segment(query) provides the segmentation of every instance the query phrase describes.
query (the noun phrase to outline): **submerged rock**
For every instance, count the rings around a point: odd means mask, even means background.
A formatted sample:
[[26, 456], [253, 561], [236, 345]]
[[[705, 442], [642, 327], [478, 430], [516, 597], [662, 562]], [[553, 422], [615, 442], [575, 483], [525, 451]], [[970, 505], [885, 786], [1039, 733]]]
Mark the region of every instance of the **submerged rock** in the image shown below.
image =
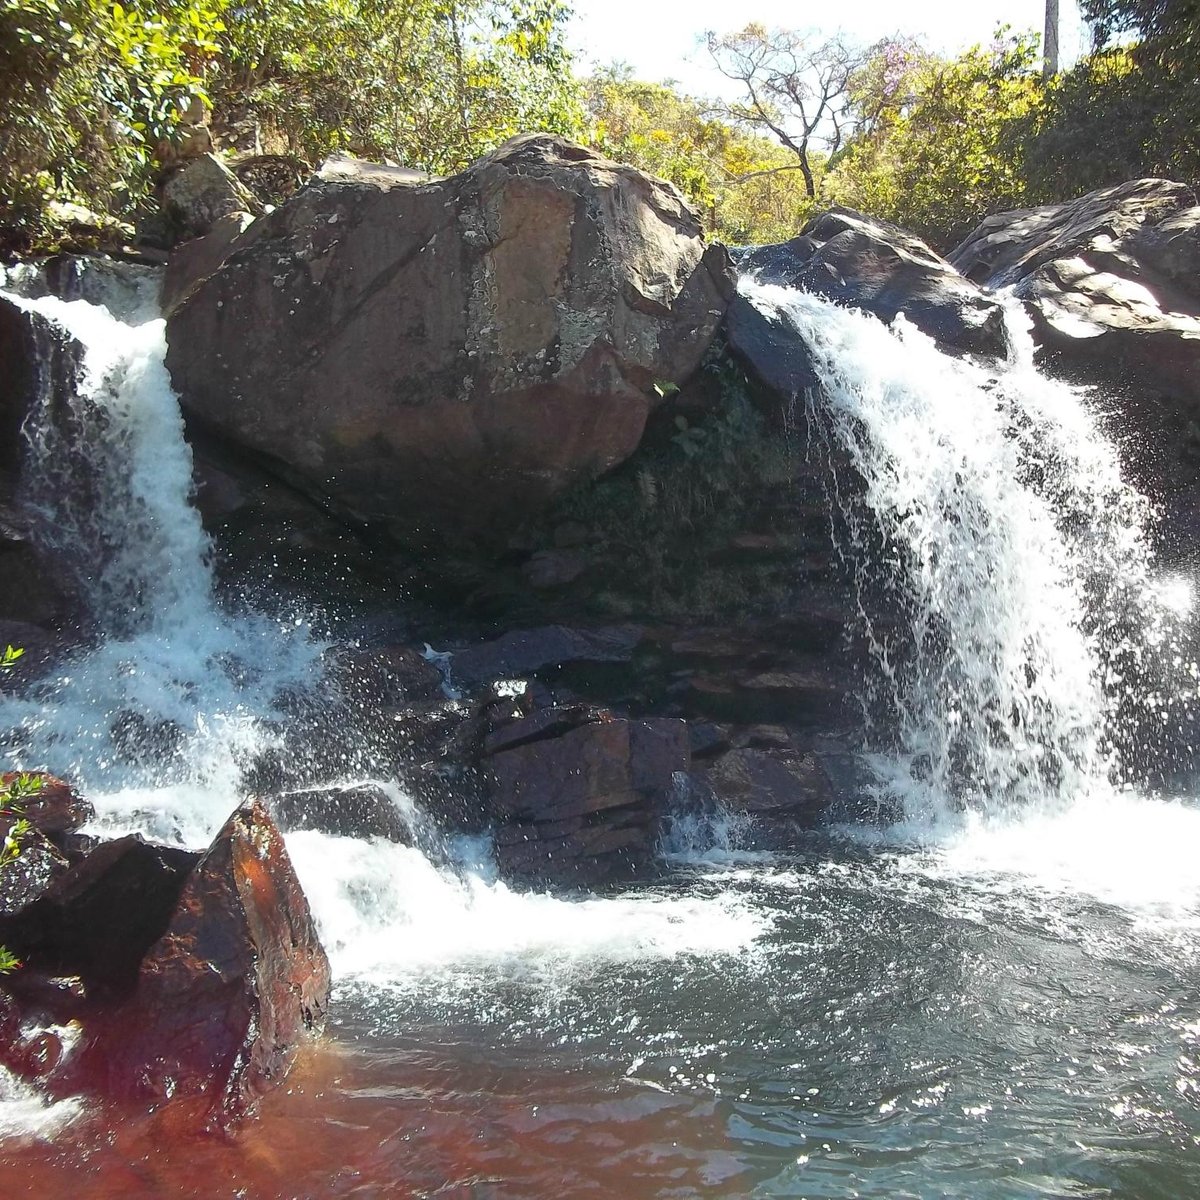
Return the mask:
[[673, 187], [547, 134], [515, 138], [455, 177], [431, 181], [379, 173], [319, 178], [237, 238], [222, 266], [193, 289], [170, 317], [168, 364], [189, 418], [264, 460], [304, 491], [405, 544], [440, 552], [443, 540], [493, 543], [576, 482], [596, 477], [630, 456], [667, 384], [680, 384], [694, 371], [720, 323], [731, 288], [725, 249], [704, 246], [700, 223]]
[[304, 1036], [323, 1023], [329, 995], [329, 965], [280, 834], [261, 802], [251, 800], [235, 811], [189, 877], [165, 933], [143, 959], [133, 1000], [89, 1050], [90, 1061], [110, 1094], [144, 1100], [164, 1100], [178, 1096], [200, 1097], [215, 1124], [228, 1125], [251, 1111], [261, 1095], [284, 1077]]

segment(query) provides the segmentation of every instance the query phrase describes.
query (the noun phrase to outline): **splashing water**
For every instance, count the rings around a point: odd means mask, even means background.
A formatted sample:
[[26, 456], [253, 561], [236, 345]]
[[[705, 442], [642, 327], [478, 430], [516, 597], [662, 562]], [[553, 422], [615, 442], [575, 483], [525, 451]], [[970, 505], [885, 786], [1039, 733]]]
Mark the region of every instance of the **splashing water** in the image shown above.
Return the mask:
[[[21, 430], [26, 444], [25, 507], [36, 514], [38, 539], [80, 591], [99, 634], [98, 645], [75, 652], [56, 674], [19, 698], [4, 699], [0, 720], [13, 731], [13, 756], [22, 767], [51, 769], [78, 782], [96, 802], [102, 824], [137, 828], [154, 836], [199, 844], [209, 837], [235, 803], [241, 771], [271, 740], [262, 722], [283, 689], [310, 681], [320, 651], [302, 620], [283, 625], [252, 613], [229, 616], [215, 602], [207, 538], [190, 497], [192, 466], [177, 401], [164, 368], [164, 322], [154, 319], [128, 325], [92, 302], [8, 297], [38, 317], [43, 387]], [[174, 789], [170, 804], [161, 790]]]
[[[1195, 697], [1196, 667], [1181, 660], [1175, 639], [1187, 588], [1156, 576], [1149, 538], [1152, 506], [1123, 481], [1117, 453], [1075, 391], [1036, 374], [1028, 333], [1013, 316], [1008, 323], [1015, 350], [1006, 369], [992, 370], [939, 353], [932, 341], [900, 320], [896, 328], [793, 289], [742, 280], [741, 289], [762, 312], [789, 325], [810, 349], [823, 394], [807, 398], [810, 425], [847, 459], [862, 489], [833, 475], [842, 555], [857, 579], [859, 623], [873, 663], [863, 709], [875, 724], [873, 764], [882, 794], [899, 798], [910, 823], [956, 826], [963, 807], [997, 815], [1061, 808], [1064, 802], [1108, 793], [1144, 765], [1147, 735], [1179, 716], [1152, 681], [1166, 663], [1176, 670], [1170, 693], [1178, 703]], [[884, 595], [884, 620], [868, 597]]]

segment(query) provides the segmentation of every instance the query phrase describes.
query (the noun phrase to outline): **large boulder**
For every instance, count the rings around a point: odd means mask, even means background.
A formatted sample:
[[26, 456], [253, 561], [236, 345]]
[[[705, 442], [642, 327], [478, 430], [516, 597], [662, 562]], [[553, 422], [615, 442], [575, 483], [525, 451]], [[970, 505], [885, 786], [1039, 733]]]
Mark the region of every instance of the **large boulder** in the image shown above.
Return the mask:
[[639, 444], [649, 412], [696, 368], [723, 317], [732, 282], [724, 248], [704, 246], [699, 222], [673, 187], [547, 134], [515, 138], [453, 178], [428, 182], [402, 172], [328, 172], [235, 239], [221, 267], [193, 287], [168, 319], [169, 367], [190, 421], [256, 455], [286, 479], [342, 514], [415, 547], [500, 541], [516, 524], [576, 483], [597, 476], [625, 460]]
[[236, 810], [189, 876], [164, 933], [144, 957], [132, 999], [88, 1049], [86, 1058], [104, 1090], [114, 1096], [156, 1101], [185, 1096], [200, 1104], [215, 1124], [226, 1126], [248, 1113], [262, 1094], [285, 1075], [305, 1035], [324, 1021], [330, 983], [329, 965], [281, 836], [261, 801], [250, 801]]
[[992, 287], [1010, 286], [1030, 307], [1039, 343], [1056, 358], [1097, 378], [1125, 377], [1158, 390], [1189, 409], [1190, 416], [1200, 415], [1200, 284], [1195, 270], [1200, 257], [1200, 212], [1194, 192], [1184, 184], [1144, 178], [1093, 192], [1069, 203], [990, 216], [950, 256], [958, 269]]
[[[848, 209], [835, 208], [808, 221], [798, 236], [784, 243], [756, 247], [738, 256], [738, 272], [759, 282], [800, 289], [872, 314], [889, 324], [900, 315], [950, 353], [974, 353], [998, 358], [1007, 352], [1003, 307], [910, 232]], [[819, 386], [807, 347], [785, 325], [756, 306], [743, 290], [731, 304], [727, 324], [730, 345], [761, 382], [785, 400]]]
[[1026, 303], [1044, 362], [1076, 381], [1100, 385], [1116, 398], [1122, 417], [1122, 437], [1141, 482], [1178, 513], [1174, 522], [1189, 553], [1200, 524], [1200, 276], [1200, 211], [1192, 188], [1168, 180], [1142, 179], [1095, 191], [1069, 203], [990, 216], [950, 256], [962, 272], [991, 287], [1010, 287]]
[[782, 244], [756, 247], [738, 259], [739, 272], [752, 274], [762, 282], [782, 284], [820, 295], [844, 306], [862, 309], [890, 324], [899, 313], [949, 351], [1003, 355], [1007, 349], [1002, 306], [961, 275], [916, 236], [892, 224], [848, 209], [836, 208], [809, 220], [798, 236]]

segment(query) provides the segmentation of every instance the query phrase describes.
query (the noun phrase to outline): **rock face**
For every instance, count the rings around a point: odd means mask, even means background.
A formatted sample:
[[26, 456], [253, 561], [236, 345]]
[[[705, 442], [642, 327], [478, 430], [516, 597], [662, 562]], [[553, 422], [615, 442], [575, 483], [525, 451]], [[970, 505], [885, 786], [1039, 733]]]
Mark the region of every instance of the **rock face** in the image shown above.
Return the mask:
[[190, 420], [253, 454], [301, 489], [411, 547], [495, 540], [574, 483], [603, 473], [633, 453], [663, 383], [680, 383], [695, 369], [722, 319], [732, 285], [725, 250], [704, 246], [699, 223], [672, 187], [546, 134], [515, 138], [459, 175], [439, 182], [364, 171], [318, 179], [234, 240], [222, 266], [192, 289], [168, 321], [168, 364]]
[[256, 211], [259, 207], [253, 197], [224, 164], [211, 153], [204, 153], [189, 160], [168, 174], [159, 186], [159, 198], [165, 213], [184, 236], [198, 237], [209, 233], [215, 224], [225, 218]]
[[691, 756], [685, 722], [672, 719], [624, 720], [602, 711], [543, 710], [498, 730], [489, 743], [493, 810], [502, 823], [496, 834], [498, 860], [504, 873], [526, 880], [592, 886], [638, 877], [652, 861], [660, 821], [672, 798], [676, 775], [688, 771]]
[[[870, 313], [889, 323], [900, 314], [948, 352], [1003, 356], [1007, 347], [1002, 306], [912, 234], [888, 223], [845, 209], [834, 209], [811, 220], [797, 237], [780, 244], [759, 247], [739, 257], [738, 272], [754, 275], [763, 282], [796, 287]], [[730, 346], [758, 380], [785, 401], [819, 385], [807, 350], [802, 341], [739, 294], [731, 304], [726, 325]]]
[[899, 313], [947, 350], [1003, 356], [1006, 346], [1002, 308], [914, 235], [889, 223], [838, 207], [811, 220], [796, 238], [782, 244], [759, 247], [738, 260], [739, 271], [755, 273], [763, 282], [784, 284], [818, 294], [847, 307], [860, 308], [890, 323]]
[[144, 958], [134, 996], [117, 1032], [97, 1047], [109, 1093], [145, 1100], [182, 1096], [201, 1096], [216, 1124], [228, 1124], [249, 1112], [264, 1091], [285, 1074], [305, 1033], [322, 1023], [328, 1000], [329, 966], [279, 833], [260, 801], [250, 801], [235, 812], [190, 875], [165, 933]]
[[1194, 192], [1184, 184], [1144, 178], [1093, 192], [1069, 203], [989, 216], [950, 257], [961, 272], [991, 287], [1012, 286], [1031, 309], [1039, 342], [1064, 364], [1083, 368], [1096, 377], [1124, 377], [1155, 389], [1196, 415], [1200, 410], [1200, 286], [1195, 269], [1200, 262], [1200, 213]]

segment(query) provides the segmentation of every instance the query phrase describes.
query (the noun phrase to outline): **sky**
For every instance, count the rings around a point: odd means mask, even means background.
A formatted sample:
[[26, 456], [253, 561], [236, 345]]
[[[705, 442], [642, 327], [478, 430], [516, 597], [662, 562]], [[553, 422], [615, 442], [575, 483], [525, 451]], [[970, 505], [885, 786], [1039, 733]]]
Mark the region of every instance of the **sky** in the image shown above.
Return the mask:
[[[572, 40], [583, 70], [621, 60], [631, 65], [637, 78], [655, 82], [672, 79], [693, 95], [720, 94], [725, 81], [712, 67], [699, 41], [704, 31], [729, 32], [756, 20], [770, 27], [814, 30], [825, 37], [839, 32], [866, 44], [896, 33], [920, 35], [932, 49], [955, 52], [977, 43], [988, 43], [997, 25], [1010, 24], [1015, 30], [1042, 29], [1045, 0], [906, 0], [839, 0], [835, 5], [806, 5], [790, 0], [654, 0], [573, 0]], [[1061, 61], [1068, 65], [1086, 46], [1087, 33], [1078, 16], [1075, 0], [1060, 0]]]

